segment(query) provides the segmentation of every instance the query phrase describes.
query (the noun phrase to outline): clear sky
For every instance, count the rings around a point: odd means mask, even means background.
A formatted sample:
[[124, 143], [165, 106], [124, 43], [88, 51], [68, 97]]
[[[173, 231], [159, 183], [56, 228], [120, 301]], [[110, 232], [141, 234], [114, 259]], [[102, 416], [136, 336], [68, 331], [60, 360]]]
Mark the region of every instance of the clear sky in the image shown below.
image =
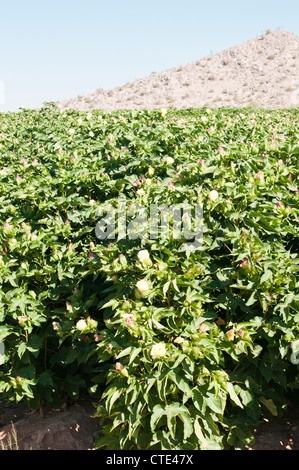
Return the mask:
[[299, 36], [299, 0], [50, 0], [0, 0], [0, 110], [15, 111], [21, 106], [32, 108], [40, 106], [45, 101], [54, 101], [72, 98], [93, 92], [99, 88], [109, 89], [163, 70], [182, 65], [239, 44], [263, 34], [266, 29], [284, 29]]

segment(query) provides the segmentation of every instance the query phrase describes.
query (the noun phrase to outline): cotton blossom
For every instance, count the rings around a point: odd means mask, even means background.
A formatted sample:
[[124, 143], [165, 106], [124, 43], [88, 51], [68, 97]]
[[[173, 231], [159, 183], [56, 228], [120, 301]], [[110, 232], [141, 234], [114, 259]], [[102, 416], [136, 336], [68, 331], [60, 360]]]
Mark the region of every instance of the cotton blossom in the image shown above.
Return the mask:
[[261, 181], [262, 182], [264, 182], [264, 173], [262, 171], [258, 171], [260, 172], [256, 173], [255, 178]]
[[98, 334], [94, 334], [94, 338], [95, 342], [99, 342], [103, 340], [104, 339], [103, 335]]
[[244, 267], [250, 266], [250, 264], [247, 258], [244, 258], [244, 259], [240, 265], [241, 268], [246, 268]]
[[233, 341], [235, 337], [235, 333], [233, 329], [229, 330], [227, 333], [227, 337], [229, 341]]
[[209, 198], [212, 202], [216, 202], [218, 199], [219, 195], [217, 191], [216, 190], [212, 190], [209, 194]]
[[207, 325], [204, 323], [200, 325], [199, 330], [200, 333], [206, 333], [204, 332], [208, 331], [209, 328], [208, 325]]
[[119, 362], [118, 361], [115, 365], [116, 372], [117, 371], [122, 371], [124, 368], [124, 366]]
[[148, 251], [149, 250], [142, 250], [138, 252], [137, 256], [141, 263], [148, 263], [146, 262], [150, 261], [150, 255]]
[[129, 327], [134, 325], [134, 320], [132, 315], [130, 314], [126, 314], [124, 316], [125, 320], [125, 324], [128, 328]]
[[19, 317], [17, 318], [20, 325], [23, 326], [24, 326], [26, 319], [27, 321], [27, 316], [25, 315], [21, 316], [17, 316]]
[[165, 160], [168, 166], [169, 165], [170, 165], [174, 163], [174, 159], [171, 157], [166, 157], [166, 160]]
[[87, 325], [86, 321], [82, 319], [83, 320], [79, 320], [76, 324], [76, 328], [81, 331], [83, 331], [87, 326]]
[[57, 331], [59, 329], [60, 323], [55, 321], [52, 322], [53, 329]]
[[181, 344], [185, 341], [184, 338], [179, 336], [180, 337], [177, 337], [174, 341], [174, 343], [179, 344]]
[[158, 343], [154, 345], [151, 350], [151, 356], [158, 359], [161, 358], [165, 357], [167, 352], [165, 343]]
[[145, 297], [149, 292], [149, 282], [145, 280], [141, 280], [137, 282], [136, 286], [138, 290], [141, 295], [141, 296]]

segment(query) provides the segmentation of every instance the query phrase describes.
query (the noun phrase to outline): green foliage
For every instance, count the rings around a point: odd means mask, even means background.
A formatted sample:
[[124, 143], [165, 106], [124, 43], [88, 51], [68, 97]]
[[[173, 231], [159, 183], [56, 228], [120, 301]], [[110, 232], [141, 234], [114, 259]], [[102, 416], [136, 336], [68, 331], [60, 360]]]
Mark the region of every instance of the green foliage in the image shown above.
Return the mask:
[[[111, 449], [219, 449], [242, 446], [252, 441], [253, 429], [262, 414], [279, 415], [285, 407], [288, 391], [298, 389], [298, 366], [291, 359], [293, 342], [298, 339], [298, 157], [299, 153], [298, 110], [271, 111], [247, 109], [208, 109], [136, 111], [79, 113], [73, 110], [62, 111], [50, 104], [39, 111], [26, 110], [0, 115], [0, 252], [0, 340], [5, 344], [5, 362], [0, 367], [0, 396], [16, 400], [28, 399], [30, 406], [38, 406], [41, 402], [56, 406], [64, 393], [76, 399], [87, 391], [100, 399], [96, 413], [109, 421], [97, 446]], [[97, 240], [95, 233], [101, 203], [117, 208], [119, 195], [125, 195], [127, 210], [137, 204], [147, 207], [154, 204], [203, 206], [203, 242], [200, 249], [190, 253], [182, 249], [182, 240], [171, 235], [154, 239], [147, 237]]]

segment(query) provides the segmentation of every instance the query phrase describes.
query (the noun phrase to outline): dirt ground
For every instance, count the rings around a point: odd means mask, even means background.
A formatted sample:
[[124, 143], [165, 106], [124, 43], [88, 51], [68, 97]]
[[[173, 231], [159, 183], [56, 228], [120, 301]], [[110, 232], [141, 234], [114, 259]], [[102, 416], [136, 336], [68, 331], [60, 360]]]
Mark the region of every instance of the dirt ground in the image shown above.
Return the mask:
[[[80, 400], [74, 404], [63, 407], [59, 410], [45, 409], [43, 417], [39, 416], [41, 412], [28, 410], [25, 404], [5, 406], [0, 406], [0, 450], [94, 450], [94, 444], [99, 435], [100, 429], [100, 419], [92, 417], [95, 409], [90, 398]], [[275, 418], [271, 421], [264, 419], [255, 431], [255, 444], [246, 450], [299, 450], [299, 407], [290, 407], [283, 418]]]

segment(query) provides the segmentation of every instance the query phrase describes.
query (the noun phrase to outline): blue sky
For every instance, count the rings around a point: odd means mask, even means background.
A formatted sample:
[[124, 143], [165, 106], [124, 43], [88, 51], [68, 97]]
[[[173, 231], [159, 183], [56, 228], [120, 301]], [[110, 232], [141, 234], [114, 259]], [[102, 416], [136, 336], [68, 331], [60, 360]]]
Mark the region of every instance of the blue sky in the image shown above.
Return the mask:
[[109, 89], [151, 74], [196, 60], [254, 38], [264, 33], [266, 29], [284, 29], [299, 36], [299, 0], [131, 0], [0, 0], [0, 110], [15, 111], [21, 106], [32, 108], [40, 106], [45, 101], [62, 100], [93, 92], [98, 88]]

